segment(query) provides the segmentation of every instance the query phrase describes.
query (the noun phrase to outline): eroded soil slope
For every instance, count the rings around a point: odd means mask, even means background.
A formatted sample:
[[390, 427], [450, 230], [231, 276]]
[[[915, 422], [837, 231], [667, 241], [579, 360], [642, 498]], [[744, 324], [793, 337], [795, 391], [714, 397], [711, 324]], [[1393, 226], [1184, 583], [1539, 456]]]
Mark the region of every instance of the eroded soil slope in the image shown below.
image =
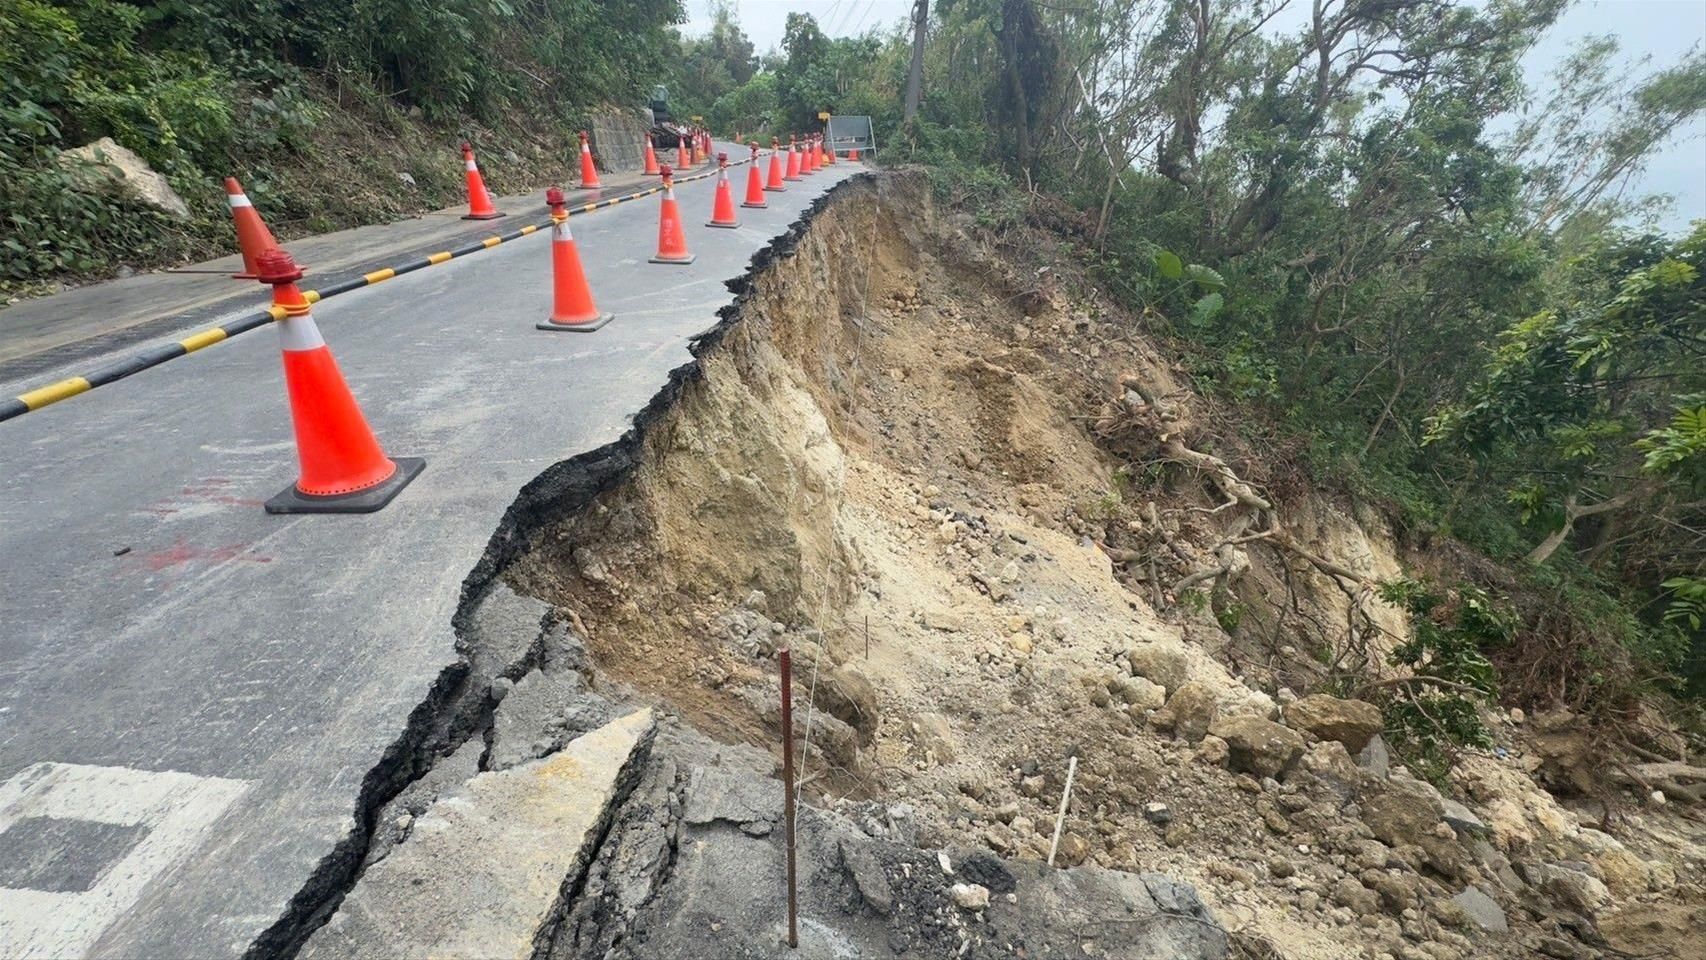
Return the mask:
[[[1324, 623], [1358, 622], [1371, 671], [1405, 623], [1355, 585], [1395, 576], [1401, 567], [1378, 516], [1260, 476], [1266, 496], [1286, 511], [1288, 550], [1261, 553], [1209, 533], [1225, 484], [1158, 455], [1151, 470], [1133, 472], [1130, 437], [1099, 428], [1129, 380], [1190, 438], [1193, 400], [1175, 370], [1049, 246], [1038, 246], [1035, 263], [989, 253], [969, 221], [934, 212], [921, 177], [896, 174], [845, 185], [790, 255], [761, 272], [726, 333], [671, 412], [647, 430], [637, 471], [586, 509], [551, 526], [507, 578], [577, 620], [602, 677], [667, 708], [715, 739], [779, 750], [775, 650], [793, 649], [798, 685], [813, 702], [803, 776], [814, 803], [875, 800], [918, 825], [921, 845], [976, 844], [1021, 860], [1046, 858], [1071, 756], [1079, 766], [1057, 860], [1171, 874], [1196, 885], [1249, 954], [1292, 957], [1592, 956], [1611, 947], [1689, 950], [1679, 933], [1699, 919], [1699, 828], [1659, 820], [1626, 847], [1533, 786], [1519, 745], [1465, 762], [1451, 800], [1384, 757], [1362, 705], [1320, 698], [1293, 709], [1321, 675]], [[1279, 592], [1295, 615], [1238, 617], [1180, 599], [1193, 567], [1218, 562], [1258, 594]], [[1178, 569], [1131, 561], [1138, 541], [1165, 544]]]

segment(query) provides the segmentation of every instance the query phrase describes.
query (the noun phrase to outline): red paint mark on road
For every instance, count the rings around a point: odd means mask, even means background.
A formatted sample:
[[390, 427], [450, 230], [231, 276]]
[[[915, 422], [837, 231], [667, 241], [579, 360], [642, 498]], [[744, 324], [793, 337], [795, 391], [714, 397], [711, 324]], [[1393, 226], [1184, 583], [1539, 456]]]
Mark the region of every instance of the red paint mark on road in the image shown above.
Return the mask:
[[271, 563], [272, 557], [248, 553], [249, 544], [237, 544], [215, 547], [208, 547], [192, 544], [179, 537], [172, 546], [163, 550], [153, 551], [132, 555], [152, 572], [160, 572], [196, 563], [215, 565], [235, 560], [258, 563]]

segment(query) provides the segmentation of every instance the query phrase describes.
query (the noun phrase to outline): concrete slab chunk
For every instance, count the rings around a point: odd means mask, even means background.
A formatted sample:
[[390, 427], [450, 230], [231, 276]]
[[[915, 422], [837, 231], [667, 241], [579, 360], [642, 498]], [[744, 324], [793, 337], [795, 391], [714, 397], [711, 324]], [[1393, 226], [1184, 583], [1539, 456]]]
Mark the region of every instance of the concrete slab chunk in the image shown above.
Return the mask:
[[300, 956], [317, 960], [349, 957], [430, 958], [528, 958], [534, 954], [536, 938], [554, 914], [566, 878], [578, 875], [590, 861], [615, 805], [655, 732], [652, 713], [642, 709], [573, 741], [561, 752], [509, 770], [484, 773], [440, 797], [414, 824], [408, 839], [365, 873], [329, 922], [309, 940]]

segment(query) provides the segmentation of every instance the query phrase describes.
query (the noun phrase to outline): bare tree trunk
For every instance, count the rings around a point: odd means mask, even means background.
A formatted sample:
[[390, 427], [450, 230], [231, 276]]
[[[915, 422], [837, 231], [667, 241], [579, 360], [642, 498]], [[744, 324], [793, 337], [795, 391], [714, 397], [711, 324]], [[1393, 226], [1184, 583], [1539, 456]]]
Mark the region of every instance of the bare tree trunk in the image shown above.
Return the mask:
[[1527, 561], [1536, 564], [1544, 564], [1567, 539], [1572, 532], [1576, 521], [1582, 518], [1619, 509], [1629, 504], [1643, 492], [1642, 488], [1637, 487], [1595, 504], [1584, 507], [1578, 505], [1577, 495], [1573, 493], [1567, 497], [1564, 505], [1565, 515], [1563, 524], [1551, 533], [1527, 555]]

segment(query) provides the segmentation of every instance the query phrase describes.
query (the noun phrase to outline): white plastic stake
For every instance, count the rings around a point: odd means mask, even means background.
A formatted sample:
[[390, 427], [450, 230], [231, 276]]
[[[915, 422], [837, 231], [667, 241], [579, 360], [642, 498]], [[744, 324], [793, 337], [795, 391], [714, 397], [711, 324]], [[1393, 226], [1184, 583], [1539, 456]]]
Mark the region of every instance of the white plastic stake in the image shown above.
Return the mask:
[[1077, 758], [1073, 755], [1069, 761], [1069, 767], [1055, 826], [1047, 863], [1051, 868], [1054, 864], [1055, 858], [1061, 836], [1075, 777]]

